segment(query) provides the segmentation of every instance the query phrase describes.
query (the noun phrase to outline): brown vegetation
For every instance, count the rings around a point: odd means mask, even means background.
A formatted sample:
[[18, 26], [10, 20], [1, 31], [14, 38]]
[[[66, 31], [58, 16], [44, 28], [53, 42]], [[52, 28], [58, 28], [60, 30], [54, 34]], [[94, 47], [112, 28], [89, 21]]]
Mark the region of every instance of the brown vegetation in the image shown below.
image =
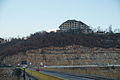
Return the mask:
[[54, 46], [57, 47], [62, 47], [70, 45], [80, 45], [88, 47], [93, 47], [110, 48], [120, 48], [120, 36], [119, 32], [118, 34], [101, 34], [103, 35], [99, 34], [91, 33], [92, 34], [77, 33], [73, 32], [75, 33], [63, 33], [55, 32], [57, 33], [52, 32], [48, 33], [49, 32], [40, 32], [33, 34], [30, 36], [26, 38], [20, 38], [16, 39], [16, 38], [11, 39], [11, 41], [6, 42], [8, 43], [0, 44], [0, 56], [2, 56], [1, 60], [6, 56], [17, 54], [21, 52], [26, 52], [27, 50], [43, 48], [44, 47]]
[[13, 69], [7, 68], [0, 68], [0, 80], [23, 80], [21, 79], [16, 76], [11, 73], [13, 73]]

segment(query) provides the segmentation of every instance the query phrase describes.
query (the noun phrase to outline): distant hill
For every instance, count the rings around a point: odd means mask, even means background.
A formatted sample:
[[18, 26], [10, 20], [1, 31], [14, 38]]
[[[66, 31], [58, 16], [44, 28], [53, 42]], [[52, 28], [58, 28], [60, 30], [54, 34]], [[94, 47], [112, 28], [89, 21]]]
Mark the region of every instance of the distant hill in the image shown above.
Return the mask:
[[118, 34], [98, 34], [92, 33], [88, 34], [80, 33], [71, 33], [55, 32], [50, 32], [50, 33], [43, 31], [45, 32], [38, 32], [26, 38], [14, 38], [9, 42], [4, 43], [6, 44], [0, 44], [0, 57], [1, 55], [3, 59], [4, 56], [8, 56], [20, 53], [21, 52], [26, 52], [27, 50], [36, 49], [52, 46], [57, 47], [62, 47], [72, 45], [82, 45], [82, 46], [94, 48], [94, 47], [109, 48], [120, 48], [120, 36], [119, 32]]

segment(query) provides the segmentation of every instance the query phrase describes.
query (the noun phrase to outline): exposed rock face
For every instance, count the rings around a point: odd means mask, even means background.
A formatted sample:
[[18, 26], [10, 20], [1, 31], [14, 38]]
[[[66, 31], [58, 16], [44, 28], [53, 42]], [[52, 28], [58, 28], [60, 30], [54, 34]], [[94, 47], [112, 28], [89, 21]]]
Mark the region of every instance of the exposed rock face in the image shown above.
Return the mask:
[[11, 56], [8, 56], [3, 59], [2, 64], [6, 64], [17, 65], [22, 61], [27, 59], [27, 56], [22, 53], [19, 53], [19, 54]]
[[90, 48], [79, 46], [73, 45], [75, 46], [59, 47], [50, 47], [37, 50], [31, 50], [26, 52], [26, 53], [28, 56], [29, 61], [34, 62], [32, 63], [36, 64], [36, 61], [38, 65], [41, 61], [42, 62], [47, 65], [74, 65], [89, 64], [120, 64], [120, 49], [114, 49], [110, 48], [112, 49], [108, 48], [110, 49], [96, 48]]
[[48, 47], [35, 50], [30, 50], [26, 52], [26, 55], [16, 55], [9, 57], [5, 58], [4, 60], [5, 64], [7, 62], [16, 64], [20, 62], [22, 60], [27, 60], [27, 61], [32, 63], [34, 65], [38, 65], [42, 62], [44, 63], [42, 64], [49, 65], [77, 65], [94, 64], [120, 64], [120, 49], [114, 48], [107, 48], [109, 49], [101, 48], [90, 48], [77, 45], [72, 45], [74, 46], [58, 47]]

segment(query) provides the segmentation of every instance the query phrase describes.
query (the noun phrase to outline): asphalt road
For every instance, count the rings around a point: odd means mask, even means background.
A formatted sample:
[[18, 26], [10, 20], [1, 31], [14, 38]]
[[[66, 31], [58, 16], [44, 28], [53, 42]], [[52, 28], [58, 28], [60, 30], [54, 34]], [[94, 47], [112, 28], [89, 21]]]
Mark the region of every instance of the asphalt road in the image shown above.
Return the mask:
[[41, 70], [40, 72], [45, 74], [53, 76], [64, 79], [65, 80], [94, 80], [96, 79], [91, 79], [78, 76], [68, 74], [57, 72], [49, 71]]

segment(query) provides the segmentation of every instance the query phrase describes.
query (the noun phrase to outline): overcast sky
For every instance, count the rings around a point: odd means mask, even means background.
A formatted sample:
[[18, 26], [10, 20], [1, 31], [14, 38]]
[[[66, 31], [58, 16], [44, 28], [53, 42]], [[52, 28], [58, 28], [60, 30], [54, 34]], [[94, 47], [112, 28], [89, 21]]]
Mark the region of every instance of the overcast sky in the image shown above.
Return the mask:
[[44, 30], [46, 30], [57, 29], [61, 23], [69, 19], [74, 19], [79, 20], [94, 28], [96, 28], [101, 25], [101, 29], [106, 29], [111, 24], [113, 28], [113, 29], [118, 28], [120, 28], [120, 1], [118, 0], [0, 0], [0, 37], [4, 38], [15, 37], [20, 36], [20, 37], [29, 35], [29, 34]]

